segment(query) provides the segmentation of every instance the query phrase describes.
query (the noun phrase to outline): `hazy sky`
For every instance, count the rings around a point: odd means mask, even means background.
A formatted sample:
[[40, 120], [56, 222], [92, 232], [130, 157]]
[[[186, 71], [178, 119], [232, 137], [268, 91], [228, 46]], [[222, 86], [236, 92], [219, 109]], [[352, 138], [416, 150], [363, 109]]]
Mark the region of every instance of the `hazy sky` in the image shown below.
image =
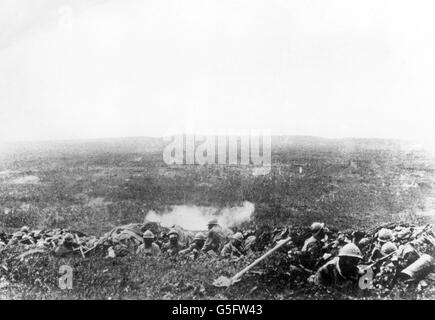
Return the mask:
[[416, 139], [432, 137], [435, 117], [435, 5], [433, 1], [368, 0], [362, 1], [334, 0], [243, 0], [154, 0], [146, 1], [124, 0], [63, 1], [41, 0], [0, 0], [0, 140], [68, 139], [122, 136], [157, 136], [186, 129], [202, 132], [229, 129], [269, 129], [276, 134], [295, 134], [331, 137], [375, 137]]

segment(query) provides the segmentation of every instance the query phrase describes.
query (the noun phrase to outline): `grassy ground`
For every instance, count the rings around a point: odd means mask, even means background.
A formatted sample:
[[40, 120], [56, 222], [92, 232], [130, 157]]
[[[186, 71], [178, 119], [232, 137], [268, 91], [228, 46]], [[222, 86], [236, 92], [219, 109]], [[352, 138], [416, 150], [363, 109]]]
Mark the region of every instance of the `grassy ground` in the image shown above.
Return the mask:
[[[426, 198], [433, 192], [433, 165], [423, 153], [405, 151], [397, 147], [373, 148], [364, 143], [364, 148], [358, 147], [343, 149], [334, 145], [315, 148], [281, 145], [274, 145], [272, 172], [267, 176], [253, 176], [250, 167], [210, 166], [188, 166], [168, 167], [162, 161], [160, 148], [154, 146], [146, 152], [138, 152], [136, 148], [119, 149], [97, 144], [79, 150], [42, 148], [3, 156], [0, 168], [0, 230], [13, 231], [25, 224], [36, 229], [59, 227], [66, 227], [99, 236], [117, 225], [142, 221], [149, 210], [162, 211], [170, 205], [188, 204], [202, 206], [224, 207], [239, 205], [246, 201], [254, 203], [256, 208], [253, 218], [246, 227], [297, 225], [307, 225], [319, 219], [334, 228], [343, 229], [367, 228], [384, 222], [399, 221], [422, 223], [431, 218], [419, 216], [417, 212], [426, 210]], [[124, 258], [111, 261], [94, 259], [62, 261], [47, 257], [19, 266], [15, 281], [0, 292], [8, 297], [29, 299], [38, 298], [132, 298], [184, 298], [188, 299], [221, 298], [280, 298], [315, 297], [315, 293], [304, 287], [305, 293], [297, 290], [281, 272], [264, 277], [264, 284], [255, 277], [225, 291], [214, 289], [209, 282], [220, 275], [231, 275], [252, 260], [235, 262], [206, 260], [193, 263], [180, 260], [174, 261], [168, 260], [144, 261], [137, 257]], [[71, 292], [57, 290], [58, 267], [65, 263], [74, 266], [75, 286]], [[335, 296], [329, 292], [326, 298]]]

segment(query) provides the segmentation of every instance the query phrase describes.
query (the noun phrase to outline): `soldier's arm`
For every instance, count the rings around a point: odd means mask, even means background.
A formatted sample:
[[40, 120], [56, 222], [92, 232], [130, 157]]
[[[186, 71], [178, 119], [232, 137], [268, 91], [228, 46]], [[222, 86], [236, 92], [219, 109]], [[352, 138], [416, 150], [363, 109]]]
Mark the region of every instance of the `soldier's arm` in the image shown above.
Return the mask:
[[143, 247], [144, 246], [140, 245], [137, 250], [136, 253], [136, 254], [140, 254], [142, 251]]
[[302, 253], [306, 253], [308, 248], [306, 247], [308, 247], [306, 241], [300, 251]]
[[237, 254], [238, 256], [242, 256], [246, 254], [246, 251], [242, 249], [237, 249]]
[[231, 255], [230, 248], [226, 245], [225, 245], [222, 250], [221, 252], [221, 256], [223, 257], [227, 257]]
[[316, 272], [315, 277], [315, 284], [323, 286], [330, 286], [333, 282], [333, 280], [331, 278], [331, 274], [329, 270], [327, 265], [320, 267], [318, 271]]
[[178, 252], [180, 253], [178, 254], [182, 255], [186, 254], [192, 251], [191, 250], [190, 248], [187, 248]]
[[202, 251], [206, 252], [210, 250], [211, 248], [212, 243], [212, 239], [209, 237], [208, 237], [202, 249]]
[[161, 254], [161, 250], [159, 246], [156, 244], [155, 245], [155, 251], [156, 255], [157, 255]]
[[180, 251], [179, 254], [187, 254], [191, 252], [195, 249], [195, 245], [193, 242], [192, 244], [187, 247], [187, 248]]

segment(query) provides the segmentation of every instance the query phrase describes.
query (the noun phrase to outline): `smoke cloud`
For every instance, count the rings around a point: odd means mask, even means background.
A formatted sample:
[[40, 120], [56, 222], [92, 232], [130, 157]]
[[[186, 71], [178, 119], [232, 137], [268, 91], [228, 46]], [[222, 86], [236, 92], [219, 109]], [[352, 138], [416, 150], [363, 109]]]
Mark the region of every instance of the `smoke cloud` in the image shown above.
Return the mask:
[[156, 213], [154, 210], [147, 213], [146, 220], [154, 222], [159, 222], [162, 226], [169, 227], [174, 225], [178, 225], [187, 230], [205, 230], [209, 219], [216, 218], [221, 226], [225, 228], [229, 228], [237, 226], [244, 222], [249, 221], [255, 209], [255, 204], [245, 201], [241, 207], [235, 207], [219, 209], [212, 207], [186, 206], [187, 205], [172, 206], [171, 210], [161, 213]]

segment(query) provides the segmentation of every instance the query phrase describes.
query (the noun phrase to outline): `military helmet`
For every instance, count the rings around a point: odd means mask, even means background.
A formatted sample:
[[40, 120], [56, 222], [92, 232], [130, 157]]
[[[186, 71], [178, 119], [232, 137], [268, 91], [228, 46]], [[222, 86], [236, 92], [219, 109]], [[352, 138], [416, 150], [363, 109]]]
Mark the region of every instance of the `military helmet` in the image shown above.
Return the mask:
[[381, 254], [385, 256], [390, 254], [398, 250], [397, 246], [393, 243], [391, 242], [386, 242], [381, 248]]
[[178, 236], [178, 234], [177, 230], [173, 229], [170, 229], [168, 233], [168, 237], [169, 236], [173, 235]]
[[208, 222], [208, 226], [217, 225], [218, 225], [218, 223], [217, 219], [214, 218], [212, 219]]
[[369, 244], [370, 244], [370, 240], [371, 242], [370, 238], [366, 237], [362, 238], [358, 243], [358, 246], [361, 248], [363, 248]]
[[409, 238], [412, 234], [412, 232], [410, 228], [405, 228], [401, 230], [397, 233], [397, 239], [401, 240], [405, 240]]
[[363, 258], [360, 250], [355, 244], [351, 243], [349, 243], [342, 247], [339, 252], [339, 257], [353, 257], [361, 259]]
[[243, 237], [244, 238], [242, 234], [243, 233], [238, 232], [234, 234], [234, 236], [233, 234], [231, 238], [235, 240], [240, 242], [243, 241]]
[[169, 238], [177, 237], [178, 239], [179, 235], [178, 233], [175, 229], [171, 229], [168, 234]]
[[143, 237], [145, 239], [154, 239], [154, 234], [149, 230], [148, 230], [144, 232]]
[[315, 234], [319, 232], [324, 229], [325, 225], [324, 223], [314, 222], [311, 226], [310, 228], [312, 233]]
[[194, 240], [196, 240], [205, 241], [205, 237], [203, 233], [197, 233], [194, 238]]
[[389, 229], [383, 228], [378, 233], [378, 240], [382, 242], [386, 242], [392, 240], [393, 236], [393, 232]]
[[24, 233], [28, 233], [29, 231], [29, 227], [25, 226], [24, 226], [19, 230]]

